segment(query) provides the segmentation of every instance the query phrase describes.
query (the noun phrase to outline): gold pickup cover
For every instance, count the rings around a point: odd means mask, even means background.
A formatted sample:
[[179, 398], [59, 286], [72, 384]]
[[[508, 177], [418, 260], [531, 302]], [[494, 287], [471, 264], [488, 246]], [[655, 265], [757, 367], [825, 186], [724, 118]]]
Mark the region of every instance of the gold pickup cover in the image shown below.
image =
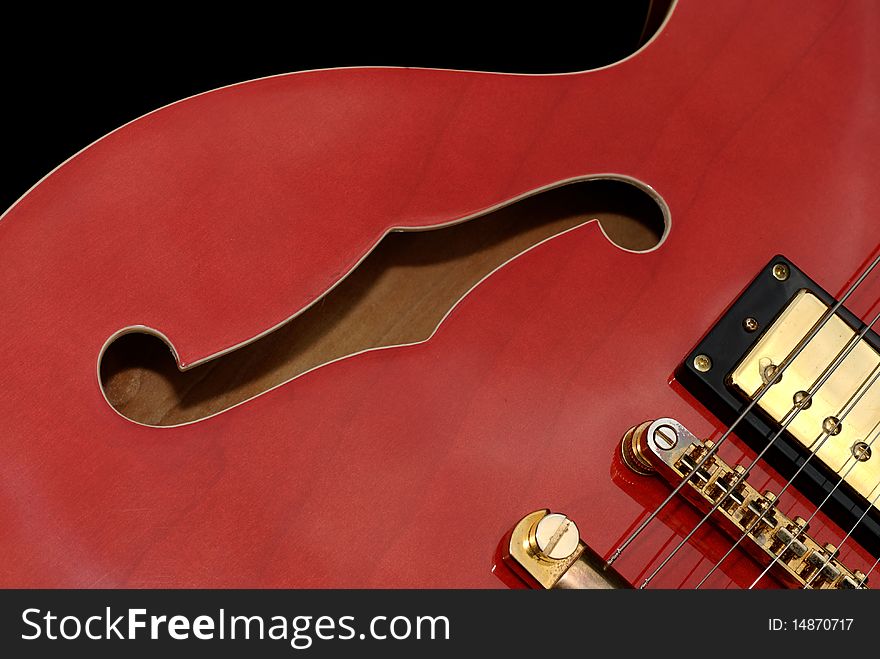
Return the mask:
[[[869, 387], [841, 424], [839, 433], [828, 437], [811, 461], [820, 461], [842, 477], [848, 470], [845, 481], [875, 507], [880, 481], [880, 442], [873, 444], [880, 421], [880, 383]], [[801, 290], [730, 375], [730, 384], [749, 398], [753, 398], [765, 382], [772, 378], [773, 367], [781, 364], [827, 310], [828, 306], [807, 290]], [[853, 396], [869, 382], [880, 362], [880, 354], [863, 339], [858, 344], [817, 392], [808, 407], [800, 412], [788, 427], [790, 434], [809, 451], [813, 451], [822, 438], [828, 419], [838, 418]], [[857, 333], [835, 314], [783, 373], [781, 378], [762, 396], [757, 406], [772, 419], [781, 425], [793, 410], [795, 403], [820, 377]]]

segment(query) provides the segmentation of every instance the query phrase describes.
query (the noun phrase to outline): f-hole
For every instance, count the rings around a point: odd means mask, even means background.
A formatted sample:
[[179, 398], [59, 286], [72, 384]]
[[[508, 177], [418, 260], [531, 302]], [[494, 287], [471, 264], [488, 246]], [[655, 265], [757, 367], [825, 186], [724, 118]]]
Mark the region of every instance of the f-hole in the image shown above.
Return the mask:
[[199, 420], [242, 402], [315, 367], [368, 348], [405, 344], [427, 339], [448, 312], [470, 288], [502, 264], [540, 242], [592, 219], [598, 219], [609, 239], [624, 250], [647, 251], [657, 247], [668, 231], [668, 212], [662, 200], [629, 181], [608, 178], [575, 182], [537, 194], [478, 218], [454, 225], [427, 231], [394, 232], [386, 236], [349, 276], [305, 312], [258, 340], [187, 371], [180, 371], [167, 344], [156, 336], [139, 332], [121, 335], [103, 353], [99, 374], [107, 400], [120, 414], [136, 422], [156, 426], [174, 425]]

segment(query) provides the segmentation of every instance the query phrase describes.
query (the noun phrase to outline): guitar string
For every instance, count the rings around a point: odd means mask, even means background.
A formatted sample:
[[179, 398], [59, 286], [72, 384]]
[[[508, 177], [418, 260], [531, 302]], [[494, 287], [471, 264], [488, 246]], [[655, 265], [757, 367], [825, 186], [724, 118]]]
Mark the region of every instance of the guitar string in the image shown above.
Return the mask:
[[[870, 505], [866, 507], [862, 514], [839, 543], [838, 552], [845, 544], [870, 511], [877, 503], [880, 498], [880, 490], [877, 489], [880, 485], [879, 481], [871, 491], [878, 490], [877, 495], [871, 500]], [[806, 583], [802, 589], [808, 589], [813, 582], [821, 573], [834, 557], [830, 554], [823, 563]], [[871, 432], [874, 435], [872, 440], [868, 444], [869, 448], [880, 435], [878, 431], [880, 428], [880, 421], [875, 425]]]
[[[846, 479], [849, 474], [859, 461], [855, 460], [832, 488], [806, 521], [805, 526], [811, 522], [837, 489]], [[787, 551], [797, 538], [795, 535], [778, 554], [772, 559], [770, 563], [761, 573], [749, 587], [749, 589], [753, 589], [775, 564], [782, 555]], [[864, 381], [860, 389], [865, 388], [853, 405], [849, 408], [848, 412], [852, 410], [861, 399], [880, 378], [880, 363], [872, 370], [873, 377], [866, 388]], [[871, 440], [871, 445], [876, 438], [876, 437]]]
[[755, 398], [749, 403], [733, 423], [723, 434], [716, 443], [692, 468], [684, 478], [655, 509], [626, 539], [614, 552], [607, 561], [608, 565], [613, 564], [627, 548], [648, 526], [657, 516], [676, 496], [688, 481], [702, 466], [709, 459], [713, 456], [727, 439], [734, 429], [748, 414], [774, 383], [780, 379], [784, 371], [805, 348], [831, 318], [833, 314], [830, 308], [813, 326], [808, 333], [775, 371], [772, 378], [763, 384], [756, 394]]
[[795, 360], [836, 313], [880, 263], [880, 254], [875, 258], [850, 286], [839, 300], [824, 313], [807, 334], [775, 370], [773, 375], [757, 393], [709, 451], [699, 460], [684, 478], [655, 509], [626, 539], [613, 553], [607, 561], [608, 566], [613, 564], [631, 544], [675, 497], [694, 474], [701, 468], [703, 464], [715, 454], [741, 422], [745, 419], [766, 393], [781, 377], [790, 364]]
[[[700, 589], [711, 576], [723, 563], [742, 541], [746, 538], [751, 531], [764, 517], [771, 510], [777, 506], [765, 508], [757, 518], [752, 522], [738, 539], [695, 587], [695, 589]], [[829, 434], [823, 432], [821, 441], [800, 466], [791, 478], [780, 491], [777, 497], [781, 497], [784, 493], [797, 477], [814, 455], [815, 456], [830, 436]]]
[[[841, 485], [852, 470], [860, 461], [855, 460], [846, 471], [838, 480], [806, 521], [806, 526], [811, 522], [837, 489]], [[779, 554], [772, 559], [770, 563], [759, 575], [749, 587], [749, 589], [753, 589], [776, 563], [781, 556], [787, 551], [797, 538], [796, 534], [785, 546]], [[876, 373], [866, 391], [880, 378], [880, 363], [872, 372]]]
[[[802, 408], [806, 407], [813, 398], [815, 394], [831, 376], [838, 366], [861, 342], [870, 329], [880, 320], [880, 312], [862, 330], [851, 338], [843, 351], [839, 353], [832, 367], [826, 368], [822, 375], [807, 392], [807, 396], [800, 404]], [[745, 529], [743, 533], [694, 588], [698, 590], [732, 553], [772, 508], [768, 507]], [[782, 496], [831, 435], [824, 431], [816, 441], [820, 442], [777, 494], [777, 503]], [[781, 435], [794, 420], [797, 415], [794, 415], [785, 423], [770, 441], [771, 445]], [[739, 479], [731, 488], [735, 487], [743, 479]], [[753, 462], [749, 469], [753, 466]]]
[[[824, 429], [822, 434], [816, 441], [820, 439], [824, 442], [839, 426], [852, 410], [862, 399], [880, 377], [880, 364], [868, 375], [868, 380], [863, 381], [841, 410], [836, 414], [837, 423], [830, 429]], [[687, 542], [700, 527], [709, 519], [723, 502], [726, 497], [721, 497], [712, 507], [694, 528], [687, 534], [675, 548], [643, 583], [640, 588], [645, 588], [650, 582], [671, 560], [674, 556]], [[746, 469], [731, 485], [731, 491], [740, 484], [782, 433], [796, 416], [796, 412], [785, 426], [781, 428], [774, 437], [754, 459]]]
[[[788, 427], [796, 418], [801, 411], [806, 408], [819, 388], [827, 381], [880, 317], [880, 313], [860, 333], [853, 336], [844, 348], [824, 371], [818, 380], [810, 386], [806, 397], [789, 410], [786, 421], [744, 471], [737, 478], [731, 485], [732, 490], [746, 479], [750, 472]], [[700, 527], [709, 520], [725, 499], [721, 497], [706, 514], [649, 576], [645, 579], [640, 588], [644, 589], [687, 543]], [[679, 486], [686, 484], [696, 469], [692, 469]], [[772, 386], [772, 380], [767, 386]], [[699, 462], [705, 463], [705, 459]]]

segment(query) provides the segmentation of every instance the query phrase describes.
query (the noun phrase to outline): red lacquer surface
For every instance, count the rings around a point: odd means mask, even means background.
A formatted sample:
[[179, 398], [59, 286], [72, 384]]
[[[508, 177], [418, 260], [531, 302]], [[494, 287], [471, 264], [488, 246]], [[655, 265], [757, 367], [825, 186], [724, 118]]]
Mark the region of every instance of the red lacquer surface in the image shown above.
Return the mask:
[[[880, 213], [880, 100], [878, 8], [870, 3], [682, 2], [656, 39], [628, 60], [601, 70], [570, 75], [526, 76], [401, 69], [351, 69], [297, 73], [229, 87], [164, 108], [116, 131], [68, 161], [17, 203], [0, 221], [0, 363], [3, 375], [0, 501], [0, 586], [503, 586], [490, 570], [498, 541], [521, 516], [543, 506], [577, 519], [586, 541], [606, 556], [669, 489], [626, 472], [614, 456], [623, 431], [644, 419], [673, 415], [698, 434], [716, 437], [723, 428], [669, 380], [676, 365], [772, 254], [782, 252], [833, 293], [841, 292], [876, 246]], [[222, 414], [188, 426], [162, 429], [138, 426], [116, 414], [102, 396], [95, 368], [106, 339], [127, 326], [146, 325], [166, 335], [186, 366], [264, 333], [313, 301], [351, 269], [391, 227], [421, 227], [455, 221], [558, 182], [601, 173], [631, 176], [655, 188], [672, 210], [672, 232], [657, 251], [629, 254], [608, 243], [594, 224], [552, 239], [502, 268], [465, 297], [427, 343], [366, 353], [328, 365]], [[636, 581], [699, 519], [684, 503], [671, 506], [617, 563], [624, 574]], [[708, 528], [698, 534], [654, 585], [676, 587], [696, 584], [729, 543]], [[758, 572], [751, 560], [737, 555], [711, 582], [716, 587], [747, 585]], [[875, 277], [848, 306], [865, 317], [880, 293]], [[865, 553], [849, 544], [842, 554], [856, 568], [871, 564]], [[843, 534], [821, 518], [812, 526], [823, 539]], [[779, 477], [759, 470], [754, 482], [778, 488]], [[733, 463], [744, 451], [730, 444], [721, 454]], [[795, 496], [785, 507], [809, 508]]]

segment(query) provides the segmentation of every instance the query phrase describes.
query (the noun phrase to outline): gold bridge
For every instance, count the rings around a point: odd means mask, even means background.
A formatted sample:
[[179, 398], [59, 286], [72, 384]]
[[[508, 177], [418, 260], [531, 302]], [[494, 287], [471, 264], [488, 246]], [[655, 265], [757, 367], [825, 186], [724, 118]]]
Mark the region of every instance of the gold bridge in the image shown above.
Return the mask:
[[[880, 416], [880, 382], [870, 383], [880, 366], [880, 354], [862, 338], [799, 412], [798, 405], [837, 357], [856, 336], [856, 332], [835, 314], [758, 400], [757, 407], [769, 418], [781, 426], [790, 420], [787, 430], [807, 451], [816, 452], [812, 462], [818, 461], [837, 474], [872, 505], [878, 508], [877, 491], [880, 481], [880, 458], [875, 456], [880, 446], [871, 447], [877, 435]], [[772, 378], [777, 368], [828, 310], [828, 306], [807, 290], [800, 290], [729, 376], [729, 385], [748, 399], [754, 399]], [[844, 419], [838, 418], [851, 402], [855, 403]]]
[[711, 440], [701, 441], [674, 419], [665, 418], [646, 422], [628, 431], [621, 444], [621, 456], [625, 464], [638, 473], [647, 475], [655, 472], [673, 485], [677, 485], [693, 472], [686, 486], [679, 492], [702, 512], [708, 512], [717, 504], [714, 517], [720, 528], [763, 565], [770, 564], [772, 573], [788, 586], [818, 589], [866, 589], [866, 575], [858, 570], [850, 570], [838, 560], [838, 549], [830, 544], [822, 544], [809, 534], [808, 522], [798, 517], [791, 519], [778, 509], [775, 494], [769, 491], [761, 492], [753, 487], [746, 477], [746, 469], [743, 465], [730, 466], [715, 453], [694, 470], [713, 447]]

